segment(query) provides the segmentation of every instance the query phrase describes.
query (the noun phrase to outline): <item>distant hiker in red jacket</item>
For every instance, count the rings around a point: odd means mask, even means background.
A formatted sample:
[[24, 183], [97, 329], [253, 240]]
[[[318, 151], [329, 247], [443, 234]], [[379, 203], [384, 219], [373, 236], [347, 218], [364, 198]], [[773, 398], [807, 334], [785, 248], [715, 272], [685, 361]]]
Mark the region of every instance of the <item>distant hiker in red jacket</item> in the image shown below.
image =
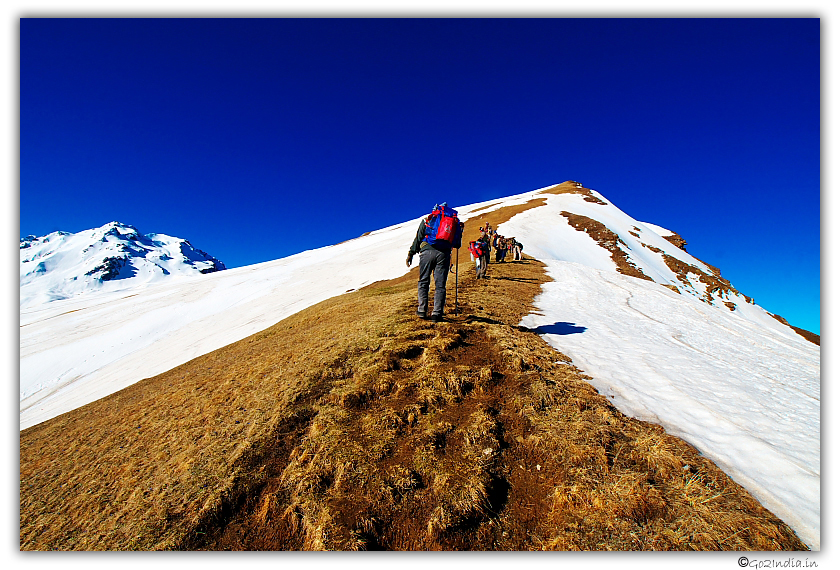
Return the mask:
[[490, 257], [490, 239], [488, 235], [482, 232], [481, 237], [475, 241], [470, 243], [470, 251], [476, 263], [476, 279], [487, 278], [486, 273]]
[[451, 249], [460, 247], [463, 224], [457, 219], [457, 212], [444, 203], [440, 205], [436, 205], [434, 211], [421, 221], [414, 240], [410, 247], [406, 261], [407, 266], [411, 265], [414, 254], [419, 253], [418, 305], [417, 316], [426, 320], [429, 302], [428, 298], [431, 278], [434, 274], [435, 288], [433, 307], [430, 319], [434, 322], [442, 322], [446, 296], [446, 284], [451, 263]]

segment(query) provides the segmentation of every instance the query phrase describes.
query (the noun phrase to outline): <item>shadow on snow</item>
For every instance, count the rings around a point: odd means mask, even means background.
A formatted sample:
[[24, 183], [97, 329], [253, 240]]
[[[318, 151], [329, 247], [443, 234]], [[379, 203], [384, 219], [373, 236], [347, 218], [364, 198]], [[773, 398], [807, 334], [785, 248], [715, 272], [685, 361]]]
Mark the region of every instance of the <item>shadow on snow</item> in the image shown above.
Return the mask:
[[543, 334], [566, 335], [581, 333], [587, 331], [586, 327], [576, 325], [576, 324], [568, 322], [555, 322], [554, 324], [542, 325], [532, 329], [525, 329], [536, 334]]

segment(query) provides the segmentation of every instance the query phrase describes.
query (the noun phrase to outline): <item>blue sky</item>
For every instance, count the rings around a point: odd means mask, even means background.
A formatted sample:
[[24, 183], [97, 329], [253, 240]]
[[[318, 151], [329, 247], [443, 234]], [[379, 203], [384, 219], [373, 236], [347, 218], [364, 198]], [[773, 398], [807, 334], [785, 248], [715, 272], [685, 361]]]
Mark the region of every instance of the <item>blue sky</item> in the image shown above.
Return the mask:
[[425, 213], [438, 201], [463, 204], [509, 195], [572, 179], [597, 190], [631, 216], [669, 228], [686, 238], [688, 252], [720, 269], [736, 288], [797, 326], [820, 332], [820, 19], [315, 19], [78, 20], [20, 19], [20, 235], [42, 235], [59, 229], [74, 232], [119, 220], [141, 230], [181, 236], [235, 268], [342, 241]]

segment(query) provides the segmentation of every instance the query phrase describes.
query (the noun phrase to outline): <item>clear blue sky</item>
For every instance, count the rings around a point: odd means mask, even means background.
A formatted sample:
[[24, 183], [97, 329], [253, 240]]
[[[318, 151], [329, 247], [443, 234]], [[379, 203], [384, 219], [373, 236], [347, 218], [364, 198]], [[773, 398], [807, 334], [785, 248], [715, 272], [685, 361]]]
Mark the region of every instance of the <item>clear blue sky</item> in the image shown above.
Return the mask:
[[341, 241], [424, 214], [438, 201], [464, 205], [573, 179], [599, 191], [631, 216], [669, 228], [686, 238], [688, 252], [720, 269], [736, 288], [797, 326], [820, 332], [820, 19], [344, 19], [148, 19], [20, 19], [20, 235], [42, 235], [59, 229], [74, 232], [117, 220], [149, 232], [181, 236], [234, 268]]

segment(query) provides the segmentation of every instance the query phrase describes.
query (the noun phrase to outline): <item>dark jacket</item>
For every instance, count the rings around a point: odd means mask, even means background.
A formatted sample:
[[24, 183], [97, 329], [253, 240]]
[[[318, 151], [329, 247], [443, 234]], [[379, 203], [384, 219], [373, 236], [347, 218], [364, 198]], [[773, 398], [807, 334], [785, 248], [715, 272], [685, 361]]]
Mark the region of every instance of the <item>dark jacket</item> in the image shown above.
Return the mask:
[[490, 244], [491, 241], [489, 236], [485, 234], [476, 241], [482, 241], [485, 245], [484, 250], [484, 258], [485, 256], [489, 262], [491, 249]]
[[449, 252], [453, 248], [449, 245], [437, 245], [433, 246], [424, 240], [426, 235], [426, 217], [420, 223], [414, 240], [408, 252], [409, 257], [419, 253], [425, 249], [431, 247], [440, 251]]

